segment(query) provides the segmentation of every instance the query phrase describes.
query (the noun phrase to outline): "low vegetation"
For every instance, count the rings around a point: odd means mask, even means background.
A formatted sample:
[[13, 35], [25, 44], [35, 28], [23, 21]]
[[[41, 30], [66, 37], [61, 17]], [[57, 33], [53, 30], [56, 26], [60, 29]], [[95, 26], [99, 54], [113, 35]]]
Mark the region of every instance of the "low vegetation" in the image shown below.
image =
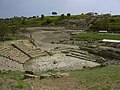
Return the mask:
[[20, 28], [20, 26], [16, 24], [17, 25], [10, 25], [3, 23], [1, 24], [0, 25], [0, 41], [8, 40], [12, 40], [20, 38], [19, 34], [18, 36], [18, 31]]
[[[0, 75], [2, 77], [11, 78], [9, 79], [15, 80], [16, 83], [13, 84], [13, 88], [17, 88], [14, 90], [20, 90], [18, 89], [24, 90], [26, 87], [26, 90], [30, 90], [30, 86], [31, 84], [26, 81], [30, 81], [30, 80], [34, 83], [35, 83], [37, 84], [33, 84], [34, 88], [38, 88], [37, 90], [41, 89], [40, 88], [40, 86], [42, 87], [46, 87], [50, 86], [49, 87], [48, 89], [52, 88], [51, 85], [53, 86], [54, 82], [58, 81], [59, 79], [59, 83], [57, 85], [57, 83], [54, 85], [59, 86], [60, 89], [64, 89], [67, 88], [66, 85], [62, 85], [67, 83], [68, 87], [70, 87], [75, 90], [119, 90], [120, 88], [120, 65], [107, 65], [109, 66], [94, 68], [85, 68], [81, 70], [71, 71], [69, 71], [70, 75], [67, 79], [67, 77], [62, 79], [63, 78], [57, 79], [57, 78], [53, 80], [52, 79], [54, 78], [49, 79], [49, 77], [46, 81], [46, 79], [40, 80], [39, 79], [37, 80], [35, 79], [24, 80], [23, 75], [24, 77], [24, 73], [16, 71], [1, 72]], [[63, 79], [69, 80], [73, 82], [65, 82], [63, 83], [64, 80]], [[71, 87], [75, 85], [72, 85], [73, 83], [77, 86], [73, 87]], [[38, 72], [37, 75], [39, 75]], [[44, 71], [43, 73], [45, 73]], [[47, 71], [46, 73], [48, 73]], [[0, 85], [2, 85], [1, 83]]]
[[102, 34], [98, 33], [82, 33], [75, 35], [71, 38], [73, 38], [77, 40], [98, 40], [107, 39], [120, 40], [120, 35], [118, 34], [112, 34], [108, 33], [104, 34], [100, 33]]
[[[104, 15], [97, 15], [97, 14], [95, 15], [97, 16], [91, 15], [95, 13], [82, 14], [78, 15], [72, 15], [69, 13], [68, 12], [65, 16], [65, 14], [57, 15], [57, 12], [52, 12], [53, 16], [44, 16], [44, 14], [41, 15], [41, 17], [37, 16], [29, 17], [23, 17], [25, 16], [18, 17], [16, 16], [12, 18], [4, 18], [6, 19], [0, 18], [0, 40], [7, 40], [16, 39], [16, 35], [18, 35], [18, 32], [22, 29], [20, 28], [24, 28], [32, 26], [36, 27], [37, 26], [59, 26], [67, 28], [74, 28], [81, 29], [89, 31], [98, 32], [102, 30], [105, 30], [109, 32], [117, 32], [117, 34], [120, 30], [120, 18], [118, 14], [118, 16]], [[12, 38], [6, 38], [10, 36], [11, 36]], [[14, 38], [12, 37], [15, 37], [15, 38]]]
[[106, 18], [102, 17], [102, 19], [96, 20], [93, 22], [92, 21], [92, 26], [90, 28], [91, 31], [93, 31], [97, 32], [101, 30], [105, 30], [109, 32], [120, 32], [120, 17], [110, 17]]
[[[1, 71], [0, 74], [0, 78], [3, 77], [1, 81], [0, 82], [1, 83], [0, 88], [4, 83], [4, 86], [9, 87], [6, 89], [10, 90], [10, 88], [17, 90], [20, 89], [24, 90], [24, 89], [28, 90], [29, 86], [29, 84], [28, 83], [24, 81], [24, 73], [19, 71]], [[12, 83], [12, 87], [11, 85]]]
[[58, 14], [55, 12], [53, 12], [53, 16], [44, 16], [44, 14], [41, 15], [41, 17], [37, 16], [29, 17], [22, 17], [24, 16], [20, 17], [6, 18], [5, 19], [1, 18], [0, 19], [0, 41], [10, 40], [17, 39], [16, 36], [18, 36], [20, 31], [22, 30], [23, 32], [23, 28], [29, 27], [33, 26], [31, 27], [42, 26], [64, 26], [62, 27], [67, 26], [68, 23], [66, 23], [66, 20], [70, 21], [68, 20], [73, 19], [82, 19], [87, 18], [90, 16], [88, 15], [72, 15], [69, 13], [66, 15], [63, 14], [59, 16], [55, 16]]
[[8, 78], [16, 80], [20, 80], [24, 79], [24, 73], [19, 71], [2, 71], [1, 73], [0, 71], [0, 76], [8, 77]]
[[81, 70], [75, 71], [70, 72], [71, 76], [76, 78], [80, 81], [78, 82], [80, 87], [81, 88], [82, 88], [86, 90], [119, 90], [120, 88], [120, 72], [119, 68], [120, 70], [120, 65], [111, 65], [113, 66], [108, 66], [99, 68], [95, 68], [91, 69], [89, 68]]

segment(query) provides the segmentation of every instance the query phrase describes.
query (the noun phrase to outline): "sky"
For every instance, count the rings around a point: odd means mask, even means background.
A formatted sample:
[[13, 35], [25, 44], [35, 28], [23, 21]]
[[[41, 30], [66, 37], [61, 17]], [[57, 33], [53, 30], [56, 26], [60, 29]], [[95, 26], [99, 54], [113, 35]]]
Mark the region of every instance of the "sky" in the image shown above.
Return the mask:
[[120, 0], [0, 0], [0, 18], [3, 18], [17, 16], [32, 16], [36, 15], [35, 16], [39, 15], [40, 16], [42, 14], [47, 15], [51, 15], [51, 12], [55, 12], [54, 11], [58, 13], [59, 15], [64, 13], [64, 14], [68, 13], [75, 14], [79, 14], [89, 12], [96, 12], [100, 14], [103, 13], [120, 14]]

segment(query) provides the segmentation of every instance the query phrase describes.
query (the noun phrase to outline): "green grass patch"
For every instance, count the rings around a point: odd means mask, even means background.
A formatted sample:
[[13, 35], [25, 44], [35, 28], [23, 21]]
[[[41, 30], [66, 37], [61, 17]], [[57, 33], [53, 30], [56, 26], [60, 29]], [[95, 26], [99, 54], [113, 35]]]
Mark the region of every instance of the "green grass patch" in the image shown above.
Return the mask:
[[78, 34], [71, 37], [74, 38], [76, 40], [98, 40], [107, 39], [120, 40], [120, 34], [109, 34], [105, 33], [107, 34], [94, 33], [82, 33]]
[[75, 71], [71, 71], [70, 73], [71, 77], [73, 77], [78, 78], [76, 79], [80, 81], [79, 82], [80, 87], [84, 87], [88, 89], [85, 90], [110, 90], [111, 88], [115, 89], [112, 87], [116, 87], [116, 90], [120, 89], [119, 85], [120, 87], [120, 65], [115, 65], [117, 66], [113, 65], [110, 65], [112, 66], [108, 66], [99, 68], [95, 68], [91, 69], [89, 68], [81, 70]]
[[12, 79], [16, 80], [20, 80], [24, 79], [24, 73], [19, 71], [2, 71], [1, 73], [0, 71], [0, 76], [2, 76]]
[[[4, 77], [11, 80], [12, 82], [14, 80], [15, 83], [12, 84], [14, 85], [9, 87], [11, 87], [15, 90], [23, 89], [21, 90], [25, 89], [23, 90], [29, 90], [30, 86], [30, 84], [25, 81], [24, 78], [24, 72], [16, 71], [3, 71], [1, 72], [0, 73], [0, 77]], [[3, 84], [4, 83], [0, 82], [0, 86], [4, 85]], [[5, 84], [6, 82], [7, 82], [6, 80]], [[5, 85], [8, 86], [6, 84]]]
[[15, 34], [17, 35], [13, 35], [9, 34], [11, 35], [7, 35], [2, 39], [0, 39], [0, 42], [7, 41], [15, 40], [26, 39], [27, 37], [22, 36]]
[[[24, 89], [29, 88], [31, 86], [29, 84], [21, 80], [19, 80], [19, 82], [18, 80], [16, 84], [14, 84], [14, 87], [20, 89]], [[27, 90], [28, 90], [29, 89], [27, 89]]]
[[15, 40], [24, 39], [26, 38], [21, 36], [15, 35], [9, 35], [5, 37], [5, 41], [10, 40]]

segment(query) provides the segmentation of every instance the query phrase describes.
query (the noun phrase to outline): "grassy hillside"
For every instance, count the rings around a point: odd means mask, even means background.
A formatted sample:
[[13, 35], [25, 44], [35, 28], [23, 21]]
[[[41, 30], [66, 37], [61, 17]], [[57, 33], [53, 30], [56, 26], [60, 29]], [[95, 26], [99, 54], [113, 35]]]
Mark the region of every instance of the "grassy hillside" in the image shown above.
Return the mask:
[[97, 20], [93, 22], [91, 28], [90, 26], [90, 30], [94, 31], [98, 32], [96, 31], [102, 30], [106, 30], [110, 32], [120, 32], [120, 17], [109, 17], [107, 18], [102, 19], [98, 20]]
[[[0, 19], [0, 24], [4, 23], [10, 26], [18, 24], [20, 27], [36, 26], [65, 26], [65, 27], [70, 24], [72, 26], [74, 23], [77, 27], [78, 23], [84, 22], [81, 20], [86, 19], [84, 20], [89, 19], [90, 19], [91, 16], [89, 15], [84, 14], [78, 15], [72, 15], [68, 16], [63, 14], [59, 16], [47, 16], [39, 17], [35, 16], [31, 17], [22, 17], [24, 16], [20, 17], [8, 18], [4, 19]], [[77, 22], [75, 21], [73, 20], [77, 20]]]
[[21, 28], [24, 28], [32, 26], [36, 27], [37, 26], [59, 26], [64, 27], [68, 29], [74, 29], [85, 30], [87, 29], [89, 31], [93, 31], [97, 32], [101, 30], [106, 30], [110, 32], [120, 32], [120, 18], [119, 16], [113, 17], [115, 16], [98, 15], [93, 17], [93, 16], [86, 14], [76, 15], [72, 15], [68, 16], [63, 14], [59, 16], [48, 16], [40, 17], [36, 16], [30, 17], [18, 17], [8, 18], [2, 19], [1, 17], [0, 22], [0, 40], [5, 40], [6, 38], [11, 40], [12, 39], [16, 39], [15, 34], [17, 35], [17, 34]]

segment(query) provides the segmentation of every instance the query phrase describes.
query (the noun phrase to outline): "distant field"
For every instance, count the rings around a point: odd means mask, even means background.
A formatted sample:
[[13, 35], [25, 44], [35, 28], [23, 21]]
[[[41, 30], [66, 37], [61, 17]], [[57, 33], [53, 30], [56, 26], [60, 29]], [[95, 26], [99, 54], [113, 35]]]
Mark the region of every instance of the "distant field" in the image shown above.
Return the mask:
[[120, 40], [120, 34], [105, 34], [91, 33], [82, 33], [78, 34], [74, 36], [71, 37], [77, 40], [96, 40], [109, 39]]

